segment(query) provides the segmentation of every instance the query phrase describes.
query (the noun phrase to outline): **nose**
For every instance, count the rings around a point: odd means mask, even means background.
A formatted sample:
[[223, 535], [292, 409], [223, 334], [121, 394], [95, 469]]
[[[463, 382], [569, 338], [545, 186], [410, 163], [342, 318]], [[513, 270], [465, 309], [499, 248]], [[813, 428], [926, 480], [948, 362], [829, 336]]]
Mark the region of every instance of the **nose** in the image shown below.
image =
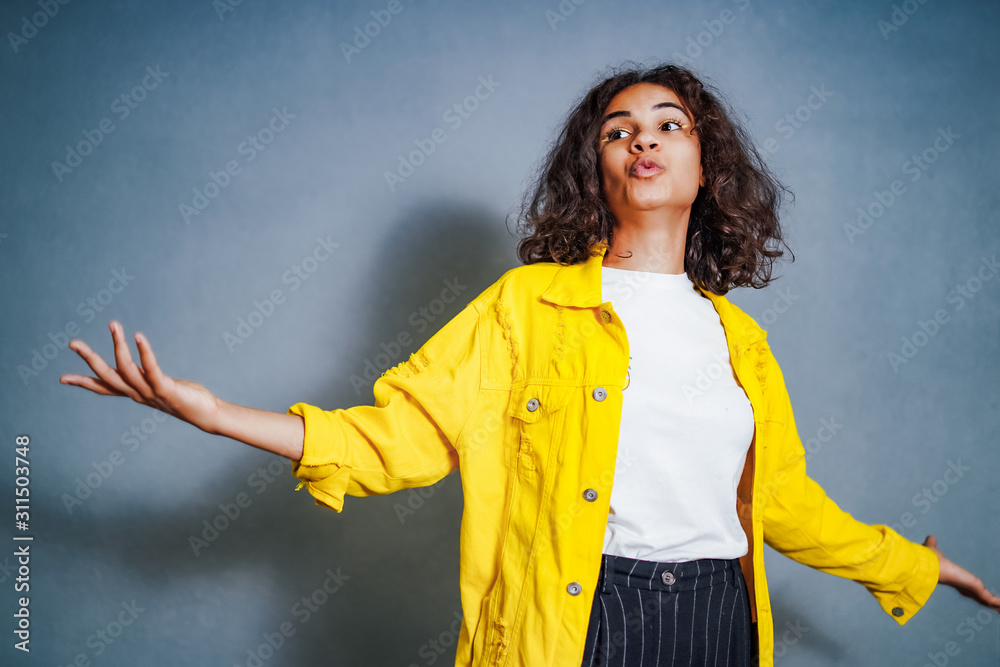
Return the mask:
[[645, 129], [641, 129], [638, 133], [634, 135], [633, 142], [633, 149], [638, 152], [655, 148], [659, 145], [658, 144], [653, 133]]

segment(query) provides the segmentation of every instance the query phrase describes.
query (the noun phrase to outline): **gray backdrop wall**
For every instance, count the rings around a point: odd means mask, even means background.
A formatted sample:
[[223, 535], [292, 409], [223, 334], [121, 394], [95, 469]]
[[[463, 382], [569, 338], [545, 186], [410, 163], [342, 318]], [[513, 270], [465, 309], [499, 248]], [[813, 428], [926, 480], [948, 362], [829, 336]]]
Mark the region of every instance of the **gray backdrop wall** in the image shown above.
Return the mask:
[[[739, 108], [763, 153], [797, 198], [783, 216], [797, 258], [767, 290], [736, 289], [729, 297], [760, 322], [785, 373], [812, 475], [843, 508], [867, 523], [890, 523], [916, 542], [933, 533], [946, 553], [997, 589], [1000, 279], [997, 275], [999, 6], [995, 2], [855, 1], [817, 7], [790, 0], [722, 0], [700, 3], [606, 2], [356, 2], [200, 0], [156, 3], [17, 0], [0, 9], [2, 220], [0, 224], [2, 437], [0, 578], [3, 664], [72, 665], [449, 665], [454, 657], [461, 488], [457, 474], [426, 490], [348, 500], [341, 516], [313, 504], [280, 457], [202, 432], [124, 399], [101, 397], [57, 383], [61, 374], [87, 368], [66, 346], [68, 331], [108, 357], [110, 319], [147, 334], [167, 374], [199, 381], [228, 401], [279, 411], [300, 400], [329, 408], [370, 403], [373, 375], [400, 361], [507, 269], [517, 265], [515, 236], [504, 224], [570, 105], [610, 65], [671, 59], [693, 67]], [[1000, 621], [943, 586], [909, 624], [900, 628], [861, 586], [801, 566], [767, 549], [779, 664], [794, 665], [1000, 665]], [[15, 650], [16, 534], [32, 536], [30, 570], [31, 654]], [[30, 527], [14, 528], [15, 437], [30, 435]], [[266, 639], [288, 621], [296, 633], [269, 652]], [[449, 281], [460, 296], [442, 310], [435, 301]], [[337, 590], [310, 609], [301, 603], [325, 585]], [[389, 343], [405, 332], [414, 344], [396, 351]]]

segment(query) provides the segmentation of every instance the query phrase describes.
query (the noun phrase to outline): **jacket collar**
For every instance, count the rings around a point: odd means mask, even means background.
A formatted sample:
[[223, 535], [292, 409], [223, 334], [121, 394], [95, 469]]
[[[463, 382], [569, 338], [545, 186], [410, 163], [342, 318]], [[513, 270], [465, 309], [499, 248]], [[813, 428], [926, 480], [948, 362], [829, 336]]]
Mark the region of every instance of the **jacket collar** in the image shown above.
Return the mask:
[[[596, 254], [592, 254], [585, 262], [571, 265], [560, 265], [551, 283], [541, 296], [543, 300], [557, 305], [571, 307], [600, 307], [604, 302], [602, 295], [602, 270], [603, 259], [608, 249], [608, 244], [603, 241], [596, 243]], [[766, 332], [729, 302], [727, 298], [702, 289], [696, 285], [697, 291], [711, 300], [719, 316], [725, 330], [738, 336], [744, 346], [749, 346], [758, 340], [766, 338]]]

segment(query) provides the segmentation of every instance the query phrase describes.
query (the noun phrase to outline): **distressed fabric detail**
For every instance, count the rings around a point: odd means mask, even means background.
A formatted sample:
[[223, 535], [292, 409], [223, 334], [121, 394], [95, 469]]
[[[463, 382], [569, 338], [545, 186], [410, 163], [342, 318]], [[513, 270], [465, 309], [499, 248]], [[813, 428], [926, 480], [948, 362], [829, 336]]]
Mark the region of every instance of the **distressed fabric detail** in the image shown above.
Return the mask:
[[506, 656], [509, 644], [508, 645], [507, 629], [503, 620], [498, 618], [496, 627], [497, 631], [497, 637], [494, 642], [494, 648], [495, 654], [493, 664], [499, 664]]
[[760, 341], [747, 350], [755, 348], [755, 352], [757, 356], [755, 367], [756, 374], [761, 385], [764, 386], [767, 382], [769, 363], [768, 364], [769, 348], [765, 341]]
[[566, 323], [565, 320], [565, 308], [562, 306], [557, 306], [557, 319], [555, 333], [555, 341], [554, 354], [558, 363], [565, 359], [565, 352], [564, 347]]
[[412, 353], [408, 359], [383, 372], [382, 376], [410, 377], [425, 369], [428, 365], [429, 361], [422, 349]]
[[520, 444], [518, 456], [519, 462], [519, 468], [525, 476], [534, 476], [536, 469], [533, 450], [530, 441], [527, 437], [522, 437]]
[[510, 312], [502, 300], [498, 298], [496, 302], [496, 309], [498, 322], [502, 330], [503, 336], [507, 342], [512, 366], [512, 378], [516, 380], [517, 374], [518, 350], [517, 341], [513, 331]]

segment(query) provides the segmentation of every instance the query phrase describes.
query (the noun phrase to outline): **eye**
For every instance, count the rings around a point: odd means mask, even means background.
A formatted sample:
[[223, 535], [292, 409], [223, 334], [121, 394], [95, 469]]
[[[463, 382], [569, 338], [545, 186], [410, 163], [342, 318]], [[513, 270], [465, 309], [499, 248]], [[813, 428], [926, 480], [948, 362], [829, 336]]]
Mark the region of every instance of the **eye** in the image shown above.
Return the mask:
[[604, 134], [603, 141], [608, 142], [621, 138], [617, 133], [627, 133], [628, 131], [624, 128], [614, 128]]
[[[626, 128], [618, 127], [610, 130], [603, 135], [602, 143], [614, 141], [621, 138], [630, 132]], [[688, 125], [680, 121], [669, 119], [662, 122], [659, 126], [660, 131], [671, 131], [670, 126], [676, 126], [676, 129], [687, 129]]]
[[679, 129], [683, 129], [687, 127], [684, 123], [674, 120], [665, 120], [660, 126], [661, 130], [662, 129], [669, 125], [676, 125]]

